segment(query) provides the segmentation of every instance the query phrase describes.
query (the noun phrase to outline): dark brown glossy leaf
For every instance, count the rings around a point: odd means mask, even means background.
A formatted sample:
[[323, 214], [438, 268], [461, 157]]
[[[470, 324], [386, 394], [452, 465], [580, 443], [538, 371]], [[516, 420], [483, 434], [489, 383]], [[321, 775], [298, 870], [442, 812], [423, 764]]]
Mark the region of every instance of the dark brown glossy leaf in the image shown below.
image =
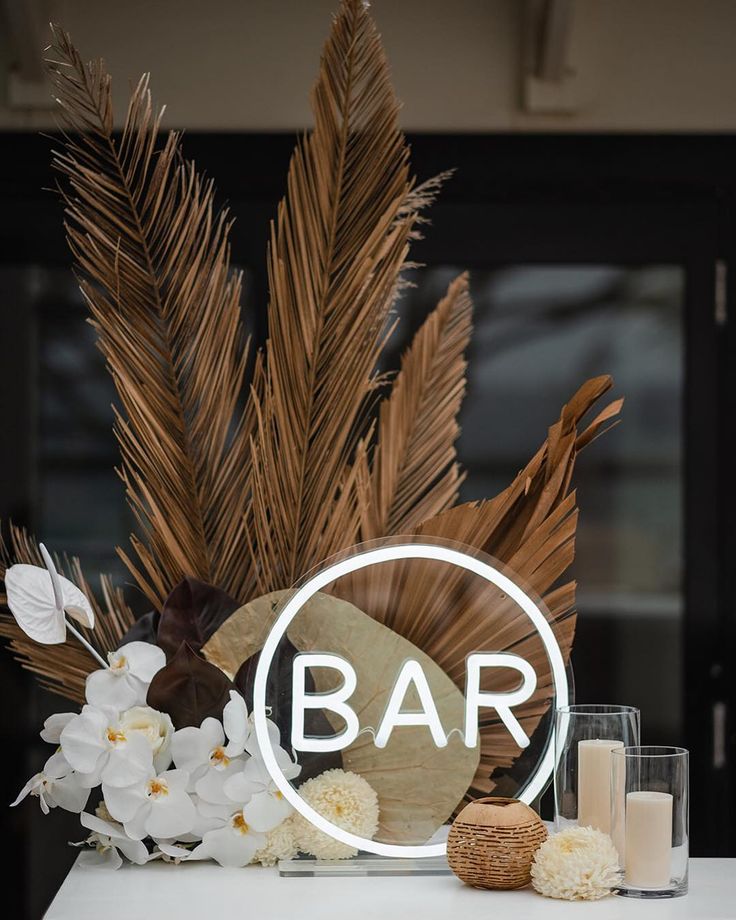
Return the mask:
[[182, 580], [171, 592], [164, 603], [158, 628], [157, 642], [169, 658], [176, 654], [182, 642], [186, 642], [191, 649], [198, 652], [219, 627], [240, 605], [224, 591], [194, 578], [189, 577]]
[[136, 620], [120, 639], [118, 646], [119, 647], [133, 641], [141, 641], [153, 644], [157, 644], [157, 633], [160, 621], [160, 615], [158, 611], [150, 611], [145, 614]]
[[[270, 717], [280, 729], [281, 745], [287, 750], [291, 749], [290, 741], [292, 710], [292, 671], [294, 657], [299, 654], [298, 650], [285, 636], [280, 642], [269, 672], [266, 694], [267, 703], [271, 710]], [[302, 769], [297, 781], [298, 785], [328, 769], [343, 767], [342, 754], [337, 751], [325, 753], [299, 752], [298, 759]], [[253, 710], [253, 688], [260, 651], [242, 663], [234, 679], [235, 687], [244, 698], [249, 712]], [[305, 734], [312, 736], [331, 736], [336, 731], [321, 710], [309, 710], [305, 715]], [[313, 676], [308, 669], [305, 675], [305, 689], [307, 693], [314, 693], [316, 688]]]
[[221, 720], [224, 707], [229, 700], [229, 692], [234, 686], [224, 673], [199, 655], [183, 641], [178, 650], [165, 667], [155, 675], [148, 690], [147, 704], [155, 709], [169, 714], [176, 730], [188, 726], [199, 726], [208, 715]]

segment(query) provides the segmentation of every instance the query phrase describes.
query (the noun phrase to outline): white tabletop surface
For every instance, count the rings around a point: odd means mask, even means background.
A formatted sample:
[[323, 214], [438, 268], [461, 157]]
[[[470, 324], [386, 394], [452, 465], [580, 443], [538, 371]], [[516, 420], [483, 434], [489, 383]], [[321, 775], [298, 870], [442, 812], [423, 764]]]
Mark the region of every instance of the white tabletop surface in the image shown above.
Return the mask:
[[227, 870], [211, 863], [168, 864], [154, 862], [142, 867], [127, 865], [118, 870], [73, 867], [46, 914], [46, 920], [210, 920], [398, 920], [473, 920], [480, 917], [484, 920], [594, 920], [694, 918], [701, 920], [734, 920], [736, 916], [736, 859], [691, 859], [689, 895], [676, 899], [645, 902], [611, 896], [597, 902], [565, 902], [543, 898], [530, 889], [511, 892], [486, 892], [467, 887], [453, 877], [280, 878], [277, 870], [254, 867]]

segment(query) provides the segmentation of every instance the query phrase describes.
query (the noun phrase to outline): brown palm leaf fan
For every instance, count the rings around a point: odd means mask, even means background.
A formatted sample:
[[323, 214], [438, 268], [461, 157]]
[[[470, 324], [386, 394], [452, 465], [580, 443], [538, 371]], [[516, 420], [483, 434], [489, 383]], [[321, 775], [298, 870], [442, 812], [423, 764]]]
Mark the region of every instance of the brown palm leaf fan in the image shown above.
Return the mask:
[[[575, 629], [575, 583], [557, 584], [573, 560], [578, 510], [570, 484], [576, 453], [615, 422], [623, 400], [613, 401], [579, 434], [577, 425], [592, 406], [613, 384], [610, 377], [600, 377], [586, 382], [565, 407], [542, 447], [506, 490], [491, 501], [459, 505], [404, 532], [474, 546], [504, 563], [529, 591], [543, 599], [565, 662], [569, 660]], [[530, 738], [548, 709], [553, 695], [552, 676], [543, 643], [523, 612], [494, 587], [453, 567], [420, 561], [383, 563], [379, 578], [369, 568], [340, 579], [332, 590], [415, 644], [435, 661], [460, 689], [464, 689], [466, 656], [479, 648], [516, 652], [532, 663], [539, 677], [536, 692], [514, 712]], [[481, 757], [469, 798], [488, 793], [495, 787], [491, 777], [497, 767], [510, 768], [521, 752], [499, 718], [480, 716]], [[488, 671], [484, 674], [483, 690], [511, 690], [515, 678]], [[373, 494], [368, 501], [369, 506], [379, 500]]]

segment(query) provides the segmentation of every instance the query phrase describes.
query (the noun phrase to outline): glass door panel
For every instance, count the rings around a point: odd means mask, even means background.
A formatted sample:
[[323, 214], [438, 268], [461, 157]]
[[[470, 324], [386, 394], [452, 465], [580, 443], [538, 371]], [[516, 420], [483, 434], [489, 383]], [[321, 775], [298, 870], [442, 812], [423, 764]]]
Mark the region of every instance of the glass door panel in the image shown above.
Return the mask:
[[[462, 413], [458, 456], [468, 473], [462, 496], [465, 501], [493, 496], [503, 489], [534, 453], [565, 402], [586, 378], [606, 373], [615, 377], [614, 395], [626, 397], [620, 425], [580, 453], [574, 476], [580, 510], [576, 555], [571, 574], [578, 582], [578, 628], [572, 660], [579, 700], [639, 705], [648, 743], [675, 743], [682, 737], [683, 493], [683, 315], [685, 272], [678, 265], [561, 265], [525, 264], [470, 272], [476, 325], [469, 356], [469, 387]], [[461, 268], [437, 266], [420, 270], [400, 307], [404, 328], [395, 348], [399, 349]], [[658, 675], [652, 680], [651, 661], [655, 655]]]

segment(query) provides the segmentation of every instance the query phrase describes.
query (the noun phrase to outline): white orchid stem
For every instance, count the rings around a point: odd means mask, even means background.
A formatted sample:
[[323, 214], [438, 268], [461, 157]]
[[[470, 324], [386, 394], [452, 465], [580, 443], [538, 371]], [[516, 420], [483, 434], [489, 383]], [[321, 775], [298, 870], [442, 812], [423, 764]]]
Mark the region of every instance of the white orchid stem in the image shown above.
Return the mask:
[[65, 623], [67, 628], [100, 664], [104, 668], [108, 668], [109, 664], [102, 657], [95, 648], [91, 645], [74, 625], [70, 622], [69, 618], [65, 616]]

